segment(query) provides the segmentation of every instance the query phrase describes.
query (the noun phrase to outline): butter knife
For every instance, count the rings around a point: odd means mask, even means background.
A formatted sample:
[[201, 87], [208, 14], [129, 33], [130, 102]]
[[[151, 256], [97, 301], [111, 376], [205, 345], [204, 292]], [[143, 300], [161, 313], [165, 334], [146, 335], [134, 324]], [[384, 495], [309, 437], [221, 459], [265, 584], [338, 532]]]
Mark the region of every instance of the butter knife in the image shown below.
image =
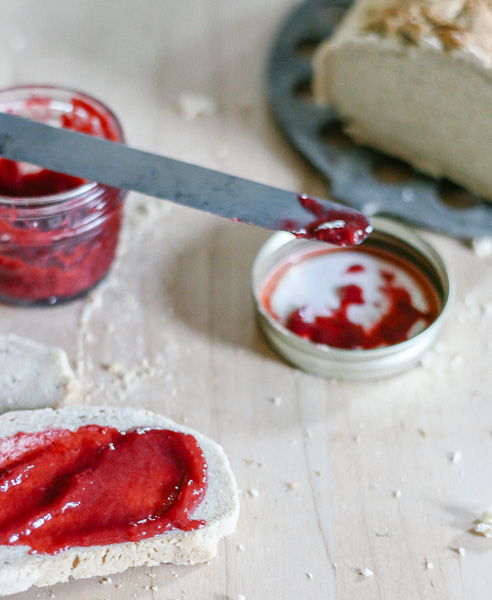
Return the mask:
[[41, 166], [47, 169], [94, 181], [116, 188], [136, 191], [238, 221], [274, 230], [287, 230], [298, 236], [319, 240], [342, 246], [360, 243], [372, 230], [369, 220], [358, 211], [328, 200], [309, 197], [162, 156], [132, 148], [128, 146], [88, 135], [52, 126], [7, 113], [0, 113], [0, 157]]

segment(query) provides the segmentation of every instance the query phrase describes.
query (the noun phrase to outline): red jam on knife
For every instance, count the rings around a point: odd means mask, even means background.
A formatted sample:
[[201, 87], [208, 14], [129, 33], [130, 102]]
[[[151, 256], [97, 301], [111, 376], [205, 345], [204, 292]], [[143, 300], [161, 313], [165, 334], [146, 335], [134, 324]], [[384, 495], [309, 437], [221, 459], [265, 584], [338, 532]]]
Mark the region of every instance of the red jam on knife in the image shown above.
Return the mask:
[[362, 247], [348, 250], [329, 249], [312, 251], [279, 267], [267, 281], [261, 295], [262, 302], [268, 312], [293, 333], [312, 342], [336, 348], [353, 350], [358, 349], [366, 350], [389, 346], [403, 342], [418, 334], [430, 325], [439, 315], [440, 305], [436, 292], [425, 277], [410, 263], [392, 254]]
[[307, 238], [321, 241], [338, 246], [348, 246], [360, 244], [372, 231], [372, 225], [364, 215], [355, 210], [341, 206], [337, 208], [326, 208], [320, 201], [303, 194], [298, 196], [298, 202], [306, 212], [314, 218], [306, 225], [302, 225], [291, 219], [282, 222], [282, 229], [289, 231], [299, 238]]
[[203, 453], [193, 436], [170, 430], [139, 428], [123, 432], [109, 426], [87, 425], [76, 430], [52, 429], [39, 433], [22, 433], [0, 440], [0, 545], [28, 545], [31, 553], [54, 554], [69, 548], [137, 541], [164, 533], [172, 529], [188, 531], [202, 527], [205, 522], [192, 519], [192, 514], [205, 495], [207, 484], [207, 467]]
[[[75, 298], [88, 291], [104, 277], [114, 259], [122, 218], [122, 202], [125, 192], [31, 165], [0, 159], [0, 300], [16, 304], [53, 304]], [[29, 86], [0, 91], [0, 110], [114, 141], [124, 141], [119, 122], [105, 106], [93, 99], [76, 92], [45, 86]]]

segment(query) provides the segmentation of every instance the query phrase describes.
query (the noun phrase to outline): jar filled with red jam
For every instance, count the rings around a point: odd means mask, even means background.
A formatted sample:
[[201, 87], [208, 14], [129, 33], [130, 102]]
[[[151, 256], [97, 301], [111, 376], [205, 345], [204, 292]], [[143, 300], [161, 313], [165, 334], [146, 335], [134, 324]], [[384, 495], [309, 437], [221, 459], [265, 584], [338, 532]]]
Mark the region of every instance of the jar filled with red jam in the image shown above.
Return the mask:
[[[86, 293], [104, 277], [113, 262], [121, 226], [124, 191], [31, 165], [0, 159], [0, 301], [21, 305], [52, 305], [76, 298]], [[0, 90], [0, 111], [13, 114], [117, 142], [124, 142], [124, 137], [120, 124], [112, 112], [100, 102], [84, 94], [70, 90], [47, 86], [26, 86]]]

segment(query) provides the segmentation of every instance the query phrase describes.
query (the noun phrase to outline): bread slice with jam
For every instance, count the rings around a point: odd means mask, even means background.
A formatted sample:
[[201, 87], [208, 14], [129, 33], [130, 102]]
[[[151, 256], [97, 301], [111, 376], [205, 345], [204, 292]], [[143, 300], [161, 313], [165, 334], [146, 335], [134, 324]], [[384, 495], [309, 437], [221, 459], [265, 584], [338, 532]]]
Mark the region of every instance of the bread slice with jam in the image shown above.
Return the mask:
[[[63, 476], [51, 478], [51, 487], [40, 493], [40, 485], [33, 485], [31, 493], [39, 496], [37, 503], [42, 506], [52, 501], [55, 508], [47, 509], [43, 518], [33, 517], [16, 525], [19, 515], [15, 514], [9, 521], [0, 519], [0, 594], [7, 595], [26, 590], [32, 586], [44, 586], [66, 581], [71, 577], [78, 578], [104, 576], [123, 571], [129, 567], [162, 563], [191, 564], [207, 561], [216, 555], [218, 542], [235, 530], [239, 507], [237, 486], [227, 458], [221, 446], [202, 434], [149, 411], [126, 408], [70, 406], [65, 408], [9, 412], [0, 416], [0, 496], [31, 477], [42, 477], [43, 453], [49, 452], [51, 442], [55, 439], [56, 459], [61, 463], [72, 458], [75, 462], [69, 478], [62, 468]], [[139, 497], [138, 482], [159, 490], [159, 474], [154, 467], [153, 448], [143, 459], [148, 468], [135, 473], [135, 478], [125, 482], [117, 468], [112, 474], [111, 463], [117, 441], [134, 439], [139, 443], [150, 432], [170, 440], [170, 469], [178, 469], [169, 487], [163, 494], [165, 509], [155, 511], [146, 519], [121, 525], [118, 519], [106, 516], [118, 501], [129, 504], [145, 503], [147, 491]], [[103, 534], [93, 527], [90, 532], [77, 533], [77, 519], [67, 525], [63, 520], [71, 510], [76, 510], [83, 520], [92, 524], [92, 516], [84, 515], [84, 500], [88, 486], [98, 477], [92, 470], [104, 463], [106, 470], [99, 471], [99, 486], [103, 475], [107, 501], [101, 506], [102, 514], [94, 518], [105, 528], [118, 521], [118, 533]], [[95, 432], [107, 441], [97, 450], [88, 468], [83, 467], [82, 453], [65, 445], [79, 436], [79, 432], [89, 436]], [[193, 481], [192, 468], [179, 472], [185, 462], [182, 440], [203, 462], [197, 465], [205, 475], [203, 481]], [[147, 538], [146, 526], [153, 526], [164, 515], [173, 515], [169, 529]], [[56, 517], [63, 525], [64, 535], [49, 520]], [[190, 504], [176, 508], [187, 493]], [[136, 529], [145, 521], [143, 536], [135, 534]], [[160, 456], [155, 460], [163, 462], [166, 471], [168, 458]], [[183, 529], [173, 526], [177, 522], [186, 524]], [[55, 507], [54, 496], [63, 498]], [[44, 538], [42, 527], [49, 529]], [[78, 538], [81, 545], [72, 545]], [[133, 474], [131, 462], [128, 473]], [[98, 544], [89, 545], [94, 538]], [[13, 503], [6, 504], [7, 512]], [[24, 459], [24, 467], [17, 466]], [[123, 541], [128, 530], [128, 540]]]

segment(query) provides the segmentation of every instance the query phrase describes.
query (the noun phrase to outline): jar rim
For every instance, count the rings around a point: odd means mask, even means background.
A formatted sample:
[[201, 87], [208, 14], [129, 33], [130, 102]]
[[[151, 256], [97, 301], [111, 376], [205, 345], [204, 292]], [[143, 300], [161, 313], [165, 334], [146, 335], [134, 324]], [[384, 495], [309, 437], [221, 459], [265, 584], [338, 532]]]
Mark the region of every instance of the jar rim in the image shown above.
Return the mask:
[[[117, 136], [117, 143], [125, 143], [125, 138], [121, 123], [116, 115], [105, 103], [94, 97], [80, 90], [68, 87], [63, 87], [47, 84], [23, 84], [0, 89], [0, 105], [2, 95], [12, 92], [28, 92], [34, 95], [37, 91], [46, 92], [68, 94], [73, 97], [78, 97], [94, 105], [97, 110], [104, 114], [108, 119]], [[31, 207], [49, 204], [57, 204], [66, 202], [81, 194], [85, 194], [97, 186], [104, 185], [94, 181], [87, 181], [87, 182], [65, 191], [53, 194], [48, 194], [37, 196], [11, 196], [0, 194], [0, 204], [21, 206], [28, 205]]]

